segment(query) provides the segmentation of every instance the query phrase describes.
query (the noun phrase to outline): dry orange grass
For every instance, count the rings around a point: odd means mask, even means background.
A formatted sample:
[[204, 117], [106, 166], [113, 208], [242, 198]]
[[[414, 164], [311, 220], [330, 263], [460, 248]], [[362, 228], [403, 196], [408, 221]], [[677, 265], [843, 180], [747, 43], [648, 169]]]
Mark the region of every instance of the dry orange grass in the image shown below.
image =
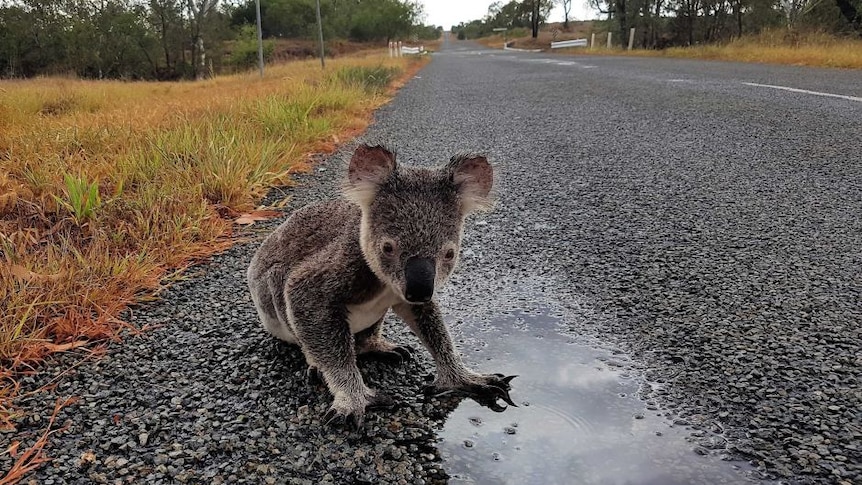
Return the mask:
[[664, 57], [764, 63], [835, 68], [862, 69], [862, 40], [851, 38], [845, 38], [823, 33], [790, 33], [783, 30], [767, 31], [755, 36], [747, 36], [724, 43], [672, 48], [661, 50], [651, 50], [635, 49], [631, 51], [619, 48], [605, 49], [604, 44], [606, 32], [597, 32], [597, 49], [579, 48], [564, 49], [557, 52], [566, 54], [636, 56], [647, 57]]
[[12, 426], [9, 398], [16, 393], [15, 375], [51, 352], [65, 350], [87, 342], [114, 337], [125, 324], [116, 319], [122, 308], [159, 288], [174, 271], [229, 245], [234, 217], [251, 209], [271, 185], [290, 183], [291, 174], [305, 169], [311, 152], [332, 150], [343, 138], [366, 127], [371, 111], [386, 101], [391, 91], [371, 88], [342, 73], [394, 73], [415, 71], [421, 61], [385, 58], [385, 52], [328, 61], [326, 72], [312, 61], [268, 67], [264, 80], [255, 73], [217, 78], [201, 82], [155, 83], [48, 79], [0, 82], [0, 363], [0, 425]]
[[725, 44], [674, 48], [663, 51], [637, 51], [670, 57], [693, 58], [715, 60], [753, 62], [820, 67], [862, 69], [862, 40], [836, 37], [825, 34], [810, 34], [798, 36], [786, 36], [779, 32], [768, 32], [756, 37], [744, 37]]

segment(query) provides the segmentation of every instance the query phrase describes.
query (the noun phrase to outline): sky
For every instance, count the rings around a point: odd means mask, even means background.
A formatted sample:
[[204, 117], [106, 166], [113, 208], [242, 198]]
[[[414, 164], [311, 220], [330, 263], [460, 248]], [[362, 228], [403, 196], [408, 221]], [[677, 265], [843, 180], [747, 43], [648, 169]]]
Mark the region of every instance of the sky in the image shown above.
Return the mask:
[[[439, 25], [448, 30], [452, 25], [456, 25], [463, 21], [470, 21], [484, 17], [494, 0], [419, 0], [424, 7], [426, 17], [425, 24], [430, 25]], [[570, 20], [583, 20], [596, 18], [597, 14], [588, 5], [588, 0], [572, 0], [572, 10], [570, 14]], [[555, 5], [548, 21], [555, 22], [562, 22], [564, 17], [563, 9], [559, 5]]]

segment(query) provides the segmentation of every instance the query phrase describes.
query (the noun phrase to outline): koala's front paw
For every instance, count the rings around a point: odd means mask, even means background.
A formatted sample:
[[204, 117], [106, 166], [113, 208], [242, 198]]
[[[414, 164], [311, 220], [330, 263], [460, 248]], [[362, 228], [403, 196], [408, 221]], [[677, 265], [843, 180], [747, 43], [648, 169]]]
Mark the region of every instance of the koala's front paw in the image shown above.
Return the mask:
[[344, 394], [336, 395], [332, 405], [322, 417], [324, 425], [352, 423], [355, 429], [358, 430], [364, 425], [365, 410], [385, 408], [392, 408], [395, 404], [394, 400], [389, 396], [372, 391], [367, 394], [368, 395], [355, 397]]
[[496, 412], [503, 412], [507, 408], [496, 403], [498, 398], [510, 405], [516, 407], [509, 394], [511, 387], [510, 383], [517, 375], [507, 376], [498, 373], [492, 374], [476, 374], [472, 373], [457, 381], [445, 384], [435, 383], [425, 390], [440, 395], [452, 392], [465, 394], [480, 404]]

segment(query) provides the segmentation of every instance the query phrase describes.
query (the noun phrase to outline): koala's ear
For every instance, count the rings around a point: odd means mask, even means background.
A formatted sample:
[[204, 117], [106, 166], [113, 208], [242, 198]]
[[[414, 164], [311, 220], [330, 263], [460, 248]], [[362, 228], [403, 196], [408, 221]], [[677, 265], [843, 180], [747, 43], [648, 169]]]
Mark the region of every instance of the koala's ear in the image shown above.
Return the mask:
[[493, 168], [484, 155], [461, 154], [452, 157], [447, 165], [448, 170], [462, 202], [462, 210], [465, 215], [475, 211], [481, 211], [490, 209], [494, 203], [491, 192], [493, 185]]
[[368, 206], [373, 199], [379, 185], [387, 179], [396, 168], [395, 153], [383, 146], [372, 146], [365, 143], [357, 147], [350, 161], [348, 169], [348, 179], [344, 188], [344, 194], [351, 200], [362, 206]]

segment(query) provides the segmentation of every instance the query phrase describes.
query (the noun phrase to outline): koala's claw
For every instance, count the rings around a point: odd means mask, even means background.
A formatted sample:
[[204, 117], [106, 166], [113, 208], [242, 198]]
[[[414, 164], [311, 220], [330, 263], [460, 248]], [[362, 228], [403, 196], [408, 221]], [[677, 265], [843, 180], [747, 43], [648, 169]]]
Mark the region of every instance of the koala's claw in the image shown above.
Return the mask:
[[398, 346], [393, 349], [393, 351], [399, 354], [405, 362], [414, 360], [414, 350], [411, 346], [407, 345], [402, 346]]
[[501, 412], [508, 408], [497, 403], [497, 399], [501, 399], [510, 406], [518, 407], [511, 398], [509, 392], [511, 388], [510, 382], [518, 375], [506, 376], [500, 373], [483, 376], [484, 383], [469, 383], [448, 389], [442, 389], [432, 384], [423, 386], [423, 393], [439, 397], [451, 394], [459, 394], [468, 396], [480, 404], [496, 412]]
[[479, 403], [497, 412], [501, 412], [507, 408], [496, 403], [497, 399], [501, 399], [510, 406], [518, 407], [513, 401], [509, 394], [511, 380], [518, 376], [504, 376], [501, 374], [495, 374], [489, 377], [487, 384], [469, 384], [465, 390], [471, 397]]
[[346, 411], [331, 407], [325, 412], [321, 419], [325, 426], [348, 424], [352, 424], [357, 431], [361, 429], [364, 423], [365, 411], [369, 410], [384, 409], [390, 409], [394, 408], [396, 404], [393, 398], [385, 394], [379, 393], [368, 399], [364, 409], [359, 410], [355, 409], [350, 411]]
[[351, 413], [347, 415], [334, 408], [330, 408], [322, 417], [322, 421], [324, 422], [324, 426], [337, 425], [351, 423], [357, 431], [361, 429], [364, 422], [364, 414]]
[[365, 353], [370, 357], [374, 358], [397, 365], [400, 365], [413, 360], [414, 356], [413, 354], [414, 350], [408, 346], [396, 346], [390, 350], [372, 351]]

